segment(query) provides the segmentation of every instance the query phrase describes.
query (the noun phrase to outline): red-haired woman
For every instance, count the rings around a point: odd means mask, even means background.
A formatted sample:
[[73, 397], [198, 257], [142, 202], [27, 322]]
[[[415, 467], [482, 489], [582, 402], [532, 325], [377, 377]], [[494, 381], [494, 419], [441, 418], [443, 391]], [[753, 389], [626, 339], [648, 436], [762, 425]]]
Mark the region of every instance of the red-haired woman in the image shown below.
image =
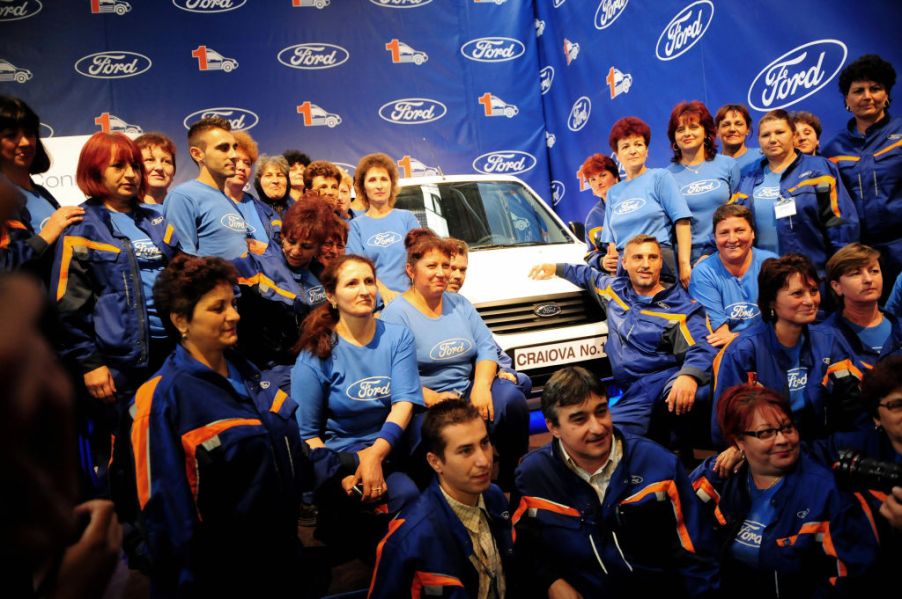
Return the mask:
[[801, 450], [800, 438], [788, 400], [772, 390], [752, 385], [737, 385], [726, 390], [719, 400], [716, 416], [733, 453], [739, 450], [744, 458], [736, 474], [724, 473], [718, 466], [719, 457], [710, 457], [689, 476], [697, 495], [713, 513], [722, 547], [721, 566], [721, 589], [725, 597], [778, 597], [853, 596], [877, 557], [877, 542], [865, 513], [853, 498], [838, 489], [832, 473]]
[[588, 157], [578, 171], [578, 177], [588, 183], [593, 195], [599, 199], [592, 207], [587, 214], [584, 221], [586, 242], [590, 253], [603, 255], [607, 252], [607, 248], [600, 240], [600, 234], [603, 229], [605, 210], [605, 203], [608, 189], [620, 181], [620, 175], [617, 165], [610, 157], [600, 154], [593, 154]]
[[[609, 248], [604, 263], [605, 270], [614, 270], [613, 256], [624, 249], [628, 241], [639, 234], [652, 235], [658, 239], [665, 263], [672, 274], [677, 276], [684, 287], [688, 286], [691, 270], [691, 213], [672, 175], [665, 169], [650, 169], [646, 167], [651, 130], [645, 122], [635, 117], [625, 117], [614, 123], [609, 136], [609, 142], [626, 174], [626, 179], [611, 188], [607, 195], [604, 229], [601, 234], [601, 241]], [[676, 250], [674, 240], [674, 229], [676, 237]]]
[[136, 138], [135, 142], [141, 151], [146, 174], [146, 185], [145, 194], [142, 200], [145, 204], [156, 205], [162, 205], [176, 172], [176, 147], [173, 141], [167, 136], [158, 132], [148, 132]]
[[87, 141], [80, 154], [76, 175], [78, 186], [89, 198], [81, 205], [85, 212], [84, 220], [66, 229], [58, 244], [53, 269], [51, 292], [57, 301], [62, 323], [62, 355], [81, 371], [88, 394], [106, 404], [129, 398], [150, 372], [156, 369], [172, 348], [152, 298], [153, 282], [178, 249], [173, 230], [158, 212], [142, 203], [146, 189], [145, 172], [141, 151], [133, 141], [120, 133], [96, 133]]
[[673, 151], [672, 164], [668, 166], [692, 214], [692, 245], [691, 260], [693, 265], [704, 252], [705, 246], [709, 246], [709, 253], [714, 253], [712, 220], [714, 212], [719, 206], [726, 203], [738, 187], [741, 179], [739, 167], [734, 159], [718, 154], [715, 140], [716, 130], [712, 116], [704, 104], [698, 100], [678, 103], [672, 110], [668, 124], [668, 135]]

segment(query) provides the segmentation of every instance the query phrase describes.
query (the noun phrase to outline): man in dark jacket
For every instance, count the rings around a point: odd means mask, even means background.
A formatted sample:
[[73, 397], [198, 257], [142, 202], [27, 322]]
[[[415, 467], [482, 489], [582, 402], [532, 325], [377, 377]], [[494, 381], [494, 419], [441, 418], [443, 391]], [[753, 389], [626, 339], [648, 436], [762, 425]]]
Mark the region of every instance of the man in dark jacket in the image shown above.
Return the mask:
[[427, 452], [427, 461], [436, 474], [436, 479], [410, 508], [402, 511], [389, 525], [388, 533], [377, 549], [377, 559], [369, 595], [370, 599], [381, 598], [440, 596], [450, 598], [502, 599], [506, 593], [508, 564], [512, 556], [511, 526], [507, 500], [499, 488], [491, 483], [493, 451], [485, 423], [473, 406], [461, 400], [448, 400], [430, 408], [423, 421], [422, 442]]

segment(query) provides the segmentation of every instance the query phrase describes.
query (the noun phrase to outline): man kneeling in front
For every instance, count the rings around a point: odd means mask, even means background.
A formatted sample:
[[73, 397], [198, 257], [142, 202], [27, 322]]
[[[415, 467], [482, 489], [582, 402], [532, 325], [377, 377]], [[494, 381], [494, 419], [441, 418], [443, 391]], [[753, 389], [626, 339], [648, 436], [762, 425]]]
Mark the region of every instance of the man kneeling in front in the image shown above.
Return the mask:
[[507, 500], [501, 490], [491, 483], [493, 451], [485, 423], [472, 405], [460, 400], [448, 400], [431, 407], [424, 418], [421, 433], [429, 464], [436, 474], [436, 478], [415, 503], [390, 522], [387, 535], [378, 546], [375, 569], [368, 598], [429, 597], [499, 599], [505, 597], [507, 565], [512, 556], [511, 529]]
[[515, 569], [522, 597], [585, 598], [628, 596], [643, 597], [698, 597], [715, 593], [719, 569], [713, 555], [711, 524], [697, 502], [687, 476], [675, 455], [653, 441], [621, 431], [613, 424], [605, 392], [597, 378], [582, 367], [564, 367], [549, 379], [542, 392], [542, 409], [548, 429], [555, 436], [549, 444], [528, 454], [516, 471], [513, 521], [515, 528]]

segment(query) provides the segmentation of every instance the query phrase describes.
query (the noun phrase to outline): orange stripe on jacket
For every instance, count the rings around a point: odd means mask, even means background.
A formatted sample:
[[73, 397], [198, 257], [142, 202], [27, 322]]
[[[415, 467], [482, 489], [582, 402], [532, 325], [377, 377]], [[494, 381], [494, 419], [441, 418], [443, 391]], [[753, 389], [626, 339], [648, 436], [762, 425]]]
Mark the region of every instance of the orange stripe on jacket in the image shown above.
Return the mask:
[[83, 247], [100, 251], [105, 251], [115, 253], [120, 253], [122, 248], [109, 244], [96, 242], [83, 237], [71, 236], [65, 236], [62, 241], [63, 247], [58, 287], [57, 292], [57, 302], [61, 301], [65, 295], [67, 286], [69, 268], [75, 247]]
[[428, 586], [449, 587], [464, 587], [463, 583], [457, 578], [449, 575], [426, 572], [416, 571], [413, 580], [411, 587], [411, 599], [421, 599], [423, 588]]
[[[539, 509], [567, 516], [579, 518], [581, 514], [574, 508], [539, 497], [525, 496], [522, 497], [519, 505], [513, 515], [511, 520], [513, 527], [517, 524], [528, 509]], [[516, 529], [512, 529], [512, 540], [516, 542]]]
[[706, 477], [703, 476], [694, 482], [692, 486], [698, 496], [705, 502], [702, 492], [714, 502], [714, 516], [718, 523], [723, 527], [727, 524], [726, 519], [719, 507], [721, 497], [712, 484]]
[[695, 341], [689, 330], [687, 323], [687, 314], [667, 313], [648, 310], [641, 310], [640, 313], [647, 315], [661, 318], [666, 320], [678, 322], [681, 331], [685, 339], [690, 346], [695, 345]]
[[832, 540], [829, 521], [822, 521], [820, 522], [810, 522], [803, 524], [800, 528], [798, 533], [789, 537], [778, 539], [777, 544], [782, 547], [791, 546], [795, 544], [802, 535], [811, 534], [817, 536], [826, 555], [835, 559], [837, 563], [837, 576], [828, 578], [831, 585], [835, 585], [838, 577], [842, 577], [847, 575], [847, 568], [838, 556]]
[[842, 215], [839, 209], [838, 202], [838, 197], [836, 187], [836, 181], [835, 177], [828, 175], [824, 175], [819, 177], [807, 179], [799, 182], [796, 186], [789, 188], [789, 192], [794, 192], [804, 186], [815, 186], [821, 183], [828, 183], [830, 188], [830, 194], [831, 210], [837, 218], [840, 218]]
[[834, 156], [827, 159], [835, 164], [842, 161], [850, 161], [855, 162], [860, 161], [860, 157], [856, 156], [846, 155], [837, 155], [839, 156]]
[[168, 224], [166, 228], [165, 233], [163, 239], [164, 243], [169, 244], [171, 243], [171, 239], [174, 233], [174, 229], [172, 225]]
[[11, 229], [27, 230], [27, 225], [18, 220], [11, 219], [6, 221], [6, 226]]
[[829, 375], [840, 370], [848, 370], [860, 380], [863, 378], [862, 372], [854, 365], [850, 359], [845, 359], [830, 365], [827, 369], [821, 383], [824, 386], [828, 385]]
[[859, 492], [855, 492], [853, 495], [859, 503], [864, 513], [868, 520], [875, 538], [879, 544], [880, 541], [879, 532], [871, 509], [865, 497]]
[[[226, 430], [240, 426], [262, 426], [262, 422], [255, 418], [232, 418], [215, 421], [182, 434], [182, 444], [185, 455], [186, 476], [196, 505], [197, 500], [199, 468], [196, 459], [196, 451], [198, 446], [215, 437]], [[201, 517], [198, 511], [199, 520]]]
[[894, 143], [874, 153], [874, 157], [877, 157], [894, 149], [898, 147], [902, 146], [902, 140], [899, 140]]
[[726, 203], [731, 204], [735, 203], [741, 200], [747, 199], [749, 197], [747, 194], [740, 192], [735, 192], [729, 199]]
[[665, 480], [650, 485], [646, 487], [639, 492], [627, 498], [619, 503], [624, 504], [637, 503], [649, 495], [653, 494], [662, 493], [666, 494], [672, 506], [676, 520], [677, 533], [683, 548], [691, 553], [695, 553], [694, 545], [685, 522], [682, 512], [680, 497], [674, 480]]
[[285, 401], [288, 396], [283, 390], [279, 389], [276, 394], [274, 398], [273, 403], [269, 412], [278, 413]]
[[627, 311], [631, 308], [616, 294], [610, 286], [602, 289], [596, 287], [595, 292], [599, 295], [617, 303], [623, 310]]
[[712, 390], [716, 393], [718, 384], [717, 382], [720, 365], [722, 361], [725, 352], [729, 346], [738, 337], [734, 337], [725, 344], [717, 354], [712, 363], [712, 371], [713, 381]]
[[393, 519], [389, 522], [386, 534], [377, 546], [375, 562], [373, 569], [372, 578], [367, 597], [371, 597], [373, 592], [384, 546], [387, 541], [406, 521], [405, 519], [399, 517]]
[[131, 431], [131, 440], [135, 463], [136, 475], [136, 483], [139, 505], [142, 511], [151, 496], [151, 469], [149, 445], [149, 416], [151, 411], [153, 397], [157, 386], [161, 380], [161, 375], [149, 380], [138, 389], [135, 398], [135, 415]]
[[278, 287], [273, 280], [261, 273], [258, 273], [250, 277], [244, 278], [239, 277], [238, 282], [239, 284], [248, 286], [259, 285], [268, 287], [278, 294], [289, 299], [293, 300], [297, 297], [295, 293]]

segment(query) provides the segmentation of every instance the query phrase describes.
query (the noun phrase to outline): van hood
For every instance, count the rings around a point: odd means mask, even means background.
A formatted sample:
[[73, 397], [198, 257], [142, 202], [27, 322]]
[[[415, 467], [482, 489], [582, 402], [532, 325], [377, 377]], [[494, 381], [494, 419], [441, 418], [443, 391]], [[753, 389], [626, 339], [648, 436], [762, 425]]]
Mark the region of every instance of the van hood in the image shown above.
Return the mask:
[[502, 301], [506, 303], [515, 302], [523, 298], [540, 298], [551, 294], [570, 293], [581, 289], [564, 279], [557, 277], [547, 280], [533, 280], [527, 276], [533, 266], [542, 263], [583, 263], [586, 250], [586, 245], [573, 243], [551, 245], [502, 248], [470, 251], [467, 277], [461, 292], [474, 305]]

